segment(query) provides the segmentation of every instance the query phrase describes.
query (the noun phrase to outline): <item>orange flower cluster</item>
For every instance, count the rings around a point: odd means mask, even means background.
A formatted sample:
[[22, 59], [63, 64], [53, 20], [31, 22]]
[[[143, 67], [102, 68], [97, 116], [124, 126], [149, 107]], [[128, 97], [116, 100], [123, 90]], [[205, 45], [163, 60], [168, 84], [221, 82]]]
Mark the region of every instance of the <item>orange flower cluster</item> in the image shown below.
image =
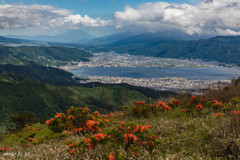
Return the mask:
[[0, 152], [7, 151], [11, 150], [11, 148], [9, 147], [5, 148], [0, 148]]
[[223, 105], [221, 101], [213, 100], [213, 105], [214, 107], [221, 106]]
[[173, 101], [168, 103], [171, 107], [175, 107], [180, 105], [180, 102], [178, 98], [177, 100], [173, 100]]
[[110, 153], [109, 156], [109, 160], [115, 160], [116, 156], [112, 153]]
[[235, 115], [240, 115], [240, 111], [239, 110], [237, 111], [233, 111], [232, 114]]
[[73, 115], [69, 115], [68, 118], [69, 119], [74, 119], [74, 116]]
[[216, 113], [215, 117], [216, 115], [216, 117], [220, 117], [224, 114], [220, 113]]
[[98, 142], [102, 139], [103, 139], [107, 136], [106, 133], [102, 134], [104, 133], [100, 133], [92, 135], [94, 136], [97, 142]]
[[66, 142], [68, 145], [69, 150], [69, 154], [76, 154], [77, 150], [75, 147], [76, 145], [74, 143], [70, 143], [68, 139]]
[[161, 109], [167, 111], [171, 110], [171, 108], [163, 102], [158, 102], [158, 105], [157, 103], [156, 107]]
[[124, 136], [126, 144], [127, 143], [132, 142], [137, 143], [138, 138], [136, 138], [138, 137], [133, 134], [125, 134]]
[[196, 98], [193, 94], [190, 99], [191, 102], [193, 102]]
[[62, 117], [61, 113], [56, 113], [55, 118], [62, 118]]
[[100, 122], [98, 121], [95, 122], [94, 120], [88, 120], [86, 124], [85, 130], [87, 131], [94, 132], [92, 133], [97, 132], [101, 132], [102, 130], [99, 126]]
[[38, 139], [29, 138], [30, 143], [31, 142], [39, 140]]
[[51, 119], [46, 121], [46, 125], [49, 125], [51, 121], [54, 121], [56, 119], [52, 118]]
[[90, 149], [95, 148], [97, 147], [95, 145], [91, 143], [91, 139], [90, 138], [86, 138], [84, 142], [85, 145], [88, 150], [92, 150]]
[[199, 111], [203, 108], [203, 105], [196, 105], [196, 110]]

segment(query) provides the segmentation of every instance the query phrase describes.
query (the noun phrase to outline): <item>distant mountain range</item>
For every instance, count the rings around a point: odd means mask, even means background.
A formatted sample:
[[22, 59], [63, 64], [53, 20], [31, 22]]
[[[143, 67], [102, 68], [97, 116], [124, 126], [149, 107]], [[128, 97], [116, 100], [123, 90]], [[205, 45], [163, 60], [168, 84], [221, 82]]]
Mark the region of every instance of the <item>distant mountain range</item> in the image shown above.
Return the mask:
[[[29, 43], [46, 46], [63, 46], [79, 48], [83, 48], [86, 50], [90, 50], [93, 52], [110, 51], [114, 51], [118, 53], [126, 53], [134, 55], [141, 55], [157, 57], [168, 58], [198, 59], [213, 61], [217, 61], [227, 63], [231, 63], [240, 64], [240, 36], [221, 36], [210, 38], [202, 37], [203, 39], [197, 35], [190, 36], [182, 34], [183, 35], [177, 35], [166, 33], [160, 33], [145, 33], [136, 35], [129, 33], [114, 34], [109, 36], [102, 37], [91, 40], [80, 41], [76, 41], [73, 43], [64, 43], [50, 42], [40, 43], [39, 41], [35, 41], [16, 39], [9, 39], [4, 37], [0, 37], [0, 44], [12, 43], [21, 44]], [[70, 36], [72, 42], [75, 36], [75, 41], [79, 36], [79, 31], [72, 31], [63, 35], [52, 37], [52, 41], [63, 41], [64, 37]], [[70, 41], [70, 38], [66, 38], [65, 41]], [[93, 38], [86, 35], [85, 38]]]
[[49, 36], [45, 35], [39, 36], [26, 36], [10, 35], [5, 37], [12, 38], [23, 39], [39, 41], [53, 42], [70, 43], [74, 42], [78, 43], [88, 41], [95, 38], [95, 37], [83, 31], [79, 30], [74, 30], [67, 32], [63, 34], [55, 36]]
[[240, 64], [240, 36], [220, 36], [212, 38], [207, 39], [193, 40], [179, 40], [168, 37], [163, 37], [158, 34], [150, 33], [142, 34], [129, 37], [118, 41], [93, 48], [97, 51], [114, 51], [118, 53], [126, 53], [134, 55], [140, 55], [157, 57], [168, 58], [172, 58], [197, 59], [195, 58], [206, 60], [222, 62]]

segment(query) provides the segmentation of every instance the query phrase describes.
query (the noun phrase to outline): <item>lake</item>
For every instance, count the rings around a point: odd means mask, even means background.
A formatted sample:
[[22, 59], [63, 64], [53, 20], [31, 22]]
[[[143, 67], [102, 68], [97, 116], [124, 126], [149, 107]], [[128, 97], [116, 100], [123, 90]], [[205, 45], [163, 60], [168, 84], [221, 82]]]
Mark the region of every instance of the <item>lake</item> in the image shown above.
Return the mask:
[[189, 79], [194, 80], [226, 80], [230, 79], [237, 78], [240, 76], [240, 69], [235, 69], [237, 68], [232, 69], [220, 67], [216, 68], [162, 68], [142, 67], [92, 67], [88, 68], [83, 68], [75, 69], [71, 71], [74, 75], [87, 76], [100, 76], [119, 77], [140, 78], [154, 78], [175, 77], [180, 77]]

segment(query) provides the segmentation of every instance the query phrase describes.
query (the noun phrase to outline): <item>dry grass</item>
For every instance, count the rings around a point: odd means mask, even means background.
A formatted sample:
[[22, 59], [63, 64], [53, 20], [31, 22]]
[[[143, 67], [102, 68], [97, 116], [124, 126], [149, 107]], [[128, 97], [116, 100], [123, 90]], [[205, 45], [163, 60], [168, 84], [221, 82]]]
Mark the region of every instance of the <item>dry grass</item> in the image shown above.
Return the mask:
[[220, 89], [210, 88], [209, 87], [209, 91], [208, 91], [205, 96], [212, 99], [216, 99], [220, 100], [224, 102], [229, 102], [230, 99], [235, 97], [239, 97], [240, 95], [240, 78], [237, 79], [233, 80], [232, 80], [231, 84]]

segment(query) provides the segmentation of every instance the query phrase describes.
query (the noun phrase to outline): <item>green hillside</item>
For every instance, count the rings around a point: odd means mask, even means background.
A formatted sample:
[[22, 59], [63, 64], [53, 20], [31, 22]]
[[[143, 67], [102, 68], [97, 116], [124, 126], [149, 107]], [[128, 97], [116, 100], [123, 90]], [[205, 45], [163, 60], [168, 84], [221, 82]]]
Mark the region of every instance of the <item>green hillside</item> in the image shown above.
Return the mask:
[[106, 45], [105, 44], [104, 49], [99, 48], [99, 50], [111, 51], [113, 50], [119, 53], [128, 53], [134, 55], [141, 55], [158, 57], [167, 58], [185, 58], [189, 59], [191, 58], [195, 59], [197, 58], [206, 60], [223, 62], [227, 63], [231, 63], [240, 64], [240, 36], [225, 36], [212, 38], [204, 40], [175, 40], [158, 38], [154, 35], [150, 36], [150, 35], [145, 36], [143, 35], [139, 35]]
[[87, 58], [91, 56], [91, 54], [85, 51], [74, 48], [64, 47], [25, 47], [27, 46], [21, 47], [12, 47], [0, 46], [0, 64], [4, 64], [23, 65], [28, 64], [29, 61], [33, 61], [36, 63], [46, 66], [55, 66], [62, 65], [69, 61], [85, 61], [89, 60]]
[[60, 69], [51, 67], [47, 67], [39, 65], [34, 62], [30, 62], [26, 65], [14, 65], [10, 64], [0, 65], [0, 74], [3, 73], [13, 73], [20, 74], [25, 76], [30, 77], [41, 82], [43, 82], [55, 85], [70, 85], [79, 84], [73, 79], [72, 78], [73, 74]]
[[[63, 112], [67, 107], [74, 106], [82, 107], [87, 106], [91, 106], [91, 109], [100, 111], [104, 112], [108, 112], [112, 111], [119, 110], [119, 106], [129, 104], [133, 101], [140, 100], [148, 100], [150, 97], [153, 98], [153, 95], [148, 95], [147, 92], [143, 92], [140, 88], [136, 87], [132, 88], [127, 86], [109, 86], [101, 85], [91, 88], [87, 86], [55, 86], [45, 83], [40, 82], [31, 78], [22, 75], [14, 74], [0, 74], [0, 111], [0, 120], [6, 119], [11, 115], [13, 115], [19, 112], [25, 112], [35, 113], [38, 118], [43, 119], [48, 118], [57, 112]], [[172, 92], [159, 92], [155, 91], [155, 96], [157, 92], [158, 96], [156, 97], [165, 96], [163, 97], [169, 96]], [[151, 90], [149, 88], [148, 92]]]

